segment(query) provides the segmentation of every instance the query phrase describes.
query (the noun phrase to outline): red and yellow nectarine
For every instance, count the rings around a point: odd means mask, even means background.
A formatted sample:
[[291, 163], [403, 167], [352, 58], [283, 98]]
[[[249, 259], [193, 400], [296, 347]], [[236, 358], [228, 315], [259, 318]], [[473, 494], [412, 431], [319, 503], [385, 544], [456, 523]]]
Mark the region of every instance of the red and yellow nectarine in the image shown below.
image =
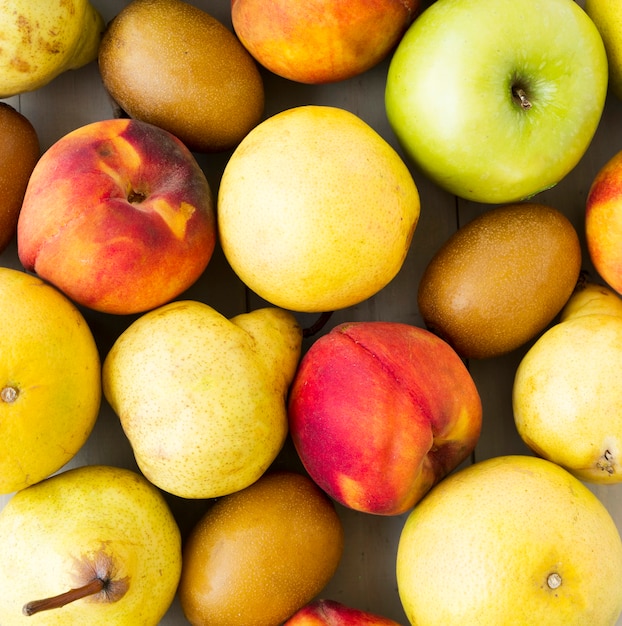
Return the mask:
[[447, 343], [427, 330], [405, 324], [389, 322], [356, 322], [337, 326], [313, 344], [303, 358], [290, 390], [289, 423], [292, 439], [303, 464], [311, 477], [333, 498], [348, 507], [364, 512], [387, 515], [401, 514], [415, 505], [431, 487], [461, 463], [473, 451], [481, 430], [482, 405], [476, 386], [460, 357]]
[[37, 163], [28, 184], [17, 228], [18, 255], [22, 265], [57, 287], [78, 304], [107, 313], [128, 314], [152, 309], [174, 298], [196, 281], [209, 262], [215, 245], [215, 218], [211, 190], [203, 172], [192, 154], [182, 142], [167, 131], [138, 120], [112, 119], [92, 123], [68, 133], [48, 149]]
[[287, 0], [231, 0], [232, 26], [243, 45], [259, 63], [277, 75], [302, 83], [315, 84], [335, 82], [353, 77], [373, 67], [386, 57], [414, 19], [420, 4], [419, 0], [309, 0], [302, 2]]

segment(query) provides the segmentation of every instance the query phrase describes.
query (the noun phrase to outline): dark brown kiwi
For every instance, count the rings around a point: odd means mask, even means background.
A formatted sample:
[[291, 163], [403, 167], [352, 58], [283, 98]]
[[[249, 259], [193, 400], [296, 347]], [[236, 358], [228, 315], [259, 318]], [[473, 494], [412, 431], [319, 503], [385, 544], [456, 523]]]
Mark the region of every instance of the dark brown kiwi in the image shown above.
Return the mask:
[[30, 176], [40, 156], [40, 145], [37, 133], [31, 122], [22, 114], [10, 105], [4, 102], [0, 102], [0, 252], [6, 248], [15, 234], [20, 210]]
[[107, 26], [99, 48], [98, 63], [104, 86], [117, 105], [129, 116], [154, 124], [174, 134], [192, 150], [198, 152], [220, 152], [234, 147], [262, 118], [264, 107], [264, 92], [263, 81], [256, 63], [231, 30], [208, 13], [181, 0], [133, 0], [122, 9]]

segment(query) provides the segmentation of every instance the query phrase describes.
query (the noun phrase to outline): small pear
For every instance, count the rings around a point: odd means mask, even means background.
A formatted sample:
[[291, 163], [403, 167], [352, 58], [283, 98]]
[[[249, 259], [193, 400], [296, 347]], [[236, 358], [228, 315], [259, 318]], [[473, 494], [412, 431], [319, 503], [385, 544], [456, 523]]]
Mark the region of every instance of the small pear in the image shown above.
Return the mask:
[[0, 87], [0, 97], [4, 98], [37, 89], [47, 84], [63, 72], [72, 69], [77, 69], [95, 60], [105, 25], [103, 18], [88, 0], [65, 0], [61, 2], [50, 2], [26, 0], [0, 3]]
[[103, 366], [103, 385], [105, 397], [115, 411], [132, 446], [138, 465], [147, 478], [165, 491], [184, 498], [214, 498], [231, 493], [250, 485], [261, 476], [280, 452], [287, 434], [286, 396], [301, 354], [302, 330], [292, 314], [277, 308], [260, 309], [228, 319], [207, 304], [188, 300], [170, 303], [145, 314], [130, 325], [117, 340], [106, 357]]
[[579, 284], [562, 310], [560, 316], [561, 322], [580, 316], [585, 315], [604, 314], [622, 317], [622, 299], [617, 292], [607, 286], [588, 281]]
[[181, 538], [178, 526], [162, 494], [141, 475], [128, 469], [97, 465], [71, 469], [17, 492], [0, 513], [0, 625], [44, 624], [50, 626], [137, 626], [156, 626], [173, 602], [181, 572]]
[[518, 367], [513, 386], [513, 408], [515, 424], [522, 439], [535, 453], [562, 466], [583, 481], [604, 484], [622, 483], [622, 388], [619, 383], [619, 373], [622, 368], [622, 297], [607, 287], [589, 282], [577, 288], [562, 310], [559, 322], [547, 330], [525, 354]]

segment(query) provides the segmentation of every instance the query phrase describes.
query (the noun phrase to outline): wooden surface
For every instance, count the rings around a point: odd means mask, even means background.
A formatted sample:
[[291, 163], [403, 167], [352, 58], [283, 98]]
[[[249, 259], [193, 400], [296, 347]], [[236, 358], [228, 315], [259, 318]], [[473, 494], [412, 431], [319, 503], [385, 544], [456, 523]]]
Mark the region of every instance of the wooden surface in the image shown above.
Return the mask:
[[[339, 322], [361, 320], [391, 320], [422, 326], [416, 302], [417, 287], [421, 274], [434, 253], [455, 230], [489, 207], [457, 199], [440, 190], [413, 168], [413, 174], [421, 196], [421, 216], [408, 257], [399, 275], [379, 294], [358, 306], [335, 313], [325, 331]], [[358, 513], [337, 507], [346, 529], [346, 548], [339, 570], [322, 595], [362, 609], [374, 611], [407, 625], [397, 594], [394, 568], [396, 545], [405, 517], [383, 518]], [[64, 74], [43, 89], [6, 100], [31, 120], [45, 149], [66, 133], [83, 124], [113, 116], [113, 109], [102, 85], [97, 66], [94, 62], [85, 68]], [[340, 106], [357, 114], [397, 148], [384, 111], [384, 89], [388, 60], [363, 75], [334, 85], [312, 86], [293, 83], [264, 72], [266, 92], [266, 117], [289, 107], [313, 103]], [[529, 453], [516, 433], [511, 410], [511, 388], [516, 367], [529, 345], [504, 357], [467, 363], [481, 395], [484, 409], [483, 430], [473, 457], [477, 460], [508, 453]], [[577, 168], [556, 187], [538, 196], [538, 200], [560, 209], [572, 220], [583, 243], [584, 269], [591, 269], [586, 252], [583, 223], [586, 196], [595, 174], [609, 158], [622, 149], [622, 103], [610, 95], [596, 138]], [[228, 317], [263, 304], [239, 282], [218, 249], [203, 277], [181, 297], [203, 300]], [[104, 401], [96, 427], [84, 448], [67, 467], [95, 463], [104, 463], [135, 468], [133, 456], [116, 417]], [[120, 333], [135, 317], [108, 316], [83, 310], [104, 355]], [[168, 498], [184, 535], [206, 508], [206, 502]], [[621, 486], [590, 487], [600, 498], [622, 529], [622, 490]], [[215, 193], [229, 153], [217, 155], [197, 155]], [[222, 0], [193, 0], [193, 4], [209, 12], [230, 27], [229, 2]], [[126, 4], [125, 0], [93, 0], [107, 22]], [[179, 605], [176, 601], [161, 624], [169, 626], [187, 624]], [[0, 265], [22, 269], [13, 243], [0, 257]], [[276, 462], [281, 465], [298, 467], [289, 444]], [[299, 316], [304, 326], [313, 321], [313, 316]], [[4, 495], [0, 500], [0, 508], [9, 498]]]

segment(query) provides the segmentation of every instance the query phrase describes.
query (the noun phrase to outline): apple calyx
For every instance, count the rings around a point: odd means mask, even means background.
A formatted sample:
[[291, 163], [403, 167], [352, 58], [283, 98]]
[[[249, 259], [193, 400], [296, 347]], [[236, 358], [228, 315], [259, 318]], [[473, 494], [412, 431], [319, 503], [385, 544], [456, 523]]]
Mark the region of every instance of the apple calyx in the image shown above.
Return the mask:
[[11, 385], [6, 385], [0, 392], [0, 400], [8, 404], [15, 402], [19, 394], [19, 390], [15, 387]]
[[532, 104], [528, 98], [526, 92], [522, 87], [513, 84], [512, 89], [512, 95], [515, 101], [517, 101], [522, 109], [527, 110], [531, 108]]

